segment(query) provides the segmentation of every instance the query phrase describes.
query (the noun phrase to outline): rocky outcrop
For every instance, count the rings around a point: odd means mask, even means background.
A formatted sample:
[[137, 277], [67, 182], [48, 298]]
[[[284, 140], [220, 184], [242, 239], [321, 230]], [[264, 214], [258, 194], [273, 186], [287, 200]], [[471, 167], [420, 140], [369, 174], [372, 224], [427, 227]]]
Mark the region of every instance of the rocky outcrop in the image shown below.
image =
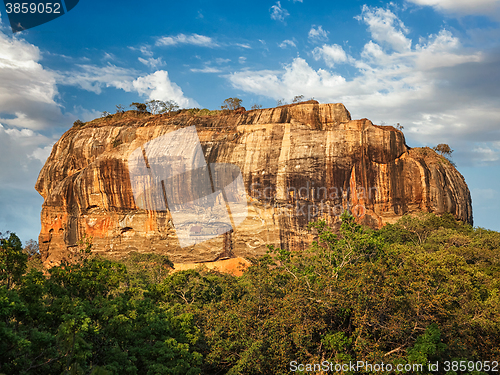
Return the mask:
[[[206, 163], [230, 163], [240, 168], [247, 197], [248, 214], [230, 236], [231, 255], [243, 257], [253, 257], [264, 253], [268, 244], [301, 250], [310, 243], [311, 237], [305, 227], [310, 220], [322, 218], [335, 227], [343, 210], [349, 210], [361, 223], [377, 228], [396, 221], [405, 213], [428, 212], [440, 213], [449, 212], [461, 220], [472, 223], [471, 198], [465, 180], [450, 162], [430, 149], [408, 148], [402, 132], [390, 126], [376, 126], [366, 119], [351, 120], [349, 112], [342, 104], [309, 103], [236, 113], [224, 113], [211, 116], [199, 116], [184, 112], [174, 116], [138, 114], [132, 111], [96, 120], [67, 131], [55, 145], [38, 178], [36, 189], [44, 198], [41, 216], [42, 227], [39, 239], [40, 247], [46, 265], [57, 264], [85, 236], [93, 238], [94, 250], [110, 257], [121, 257], [131, 251], [164, 253], [176, 263], [192, 263], [214, 261], [227, 251], [228, 235], [220, 235], [192, 246], [180, 248], [170, 209], [149, 210], [135, 200], [130, 178], [129, 157], [154, 139], [190, 126], [195, 126]], [[190, 186], [178, 187], [180, 195], [190, 195]]]
[[206, 267], [207, 269], [225, 273], [231, 274], [235, 276], [241, 276], [244, 272], [251, 264], [251, 262], [244, 258], [238, 257], [232, 258], [218, 261], [199, 263], [174, 263], [173, 271], [170, 271], [174, 273], [180, 271], [184, 271], [194, 269], [198, 269]]

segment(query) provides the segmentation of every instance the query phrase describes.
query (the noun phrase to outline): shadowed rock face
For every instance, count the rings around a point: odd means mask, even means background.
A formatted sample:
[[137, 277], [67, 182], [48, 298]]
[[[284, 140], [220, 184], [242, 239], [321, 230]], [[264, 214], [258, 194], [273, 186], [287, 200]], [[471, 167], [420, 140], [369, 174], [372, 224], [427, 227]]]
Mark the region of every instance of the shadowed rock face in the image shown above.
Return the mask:
[[[219, 258], [227, 246], [228, 237], [223, 235], [189, 247], [180, 248], [170, 210], [150, 211], [139, 208], [135, 201], [130, 180], [128, 162], [130, 154], [154, 139], [176, 130], [195, 125], [206, 163], [231, 163], [241, 168], [248, 204], [248, 217], [230, 234], [234, 256], [251, 257], [265, 253], [267, 244], [301, 250], [310, 243], [312, 237], [305, 227], [309, 221], [322, 218], [335, 227], [342, 210], [350, 210], [359, 222], [377, 228], [396, 221], [405, 213], [428, 212], [440, 213], [449, 212], [458, 218], [472, 224], [472, 213], [470, 193], [463, 177], [449, 162], [429, 148], [421, 149], [407, 147], [402, 132], [390, 126], [375, 126], [367, 119], [351, 120], [349, 113], [342, 104], [320, 104], [310, 103], [215, 116], [165, 115], [147, 116], [129, 112], [106, 119], [95, 120], [79, 128], [74, 127], [67, 131], [55, 145], [38, 178], [36, 189], [45, 198], [41, 215], [42, 229], [39, 237], [40, 247], [46, 266], [55, 265], [72, 250], [83, 236], [92, 237], [95, 251], [118, 258], [131, 251], [164, 253], [177, 263], [191, 263], [212, 261]], [[191, 194], [189, 186], [181, 187], [177, 194]]]

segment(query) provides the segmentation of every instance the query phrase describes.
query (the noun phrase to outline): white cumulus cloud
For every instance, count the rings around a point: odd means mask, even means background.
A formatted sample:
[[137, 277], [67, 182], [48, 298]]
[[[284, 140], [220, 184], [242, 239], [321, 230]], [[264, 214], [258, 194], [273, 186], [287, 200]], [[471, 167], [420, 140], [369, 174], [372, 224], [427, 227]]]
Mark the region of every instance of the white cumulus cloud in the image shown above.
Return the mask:
[[[324, 62], [325, 68], [313, 69], [303, 57], [298, 57], [278, 71], [262, 70], [241, 70], [226, 76], [236, 89], [276, 99], [284, 98], [290, 100], [299, 93], [323, 102], [343, 102], [355, 118], [368, 117], [376, 123], [401, 124], [405, 127], [405, 134], [415, 142], [427, 144], [447, 143], [461, 150], [455, 157], [463, 163], [500, 162], [500, 141], [500, 111], [500, 88], [497, 84], [500, 80], [500, 54], [499, 50], [481, 51], [463, 46], [460, 39], [444, 28], [437, 33], [423, 36], [414, 46], [405, 35], [406, 28], [399, 18], [387, 9], [364, 7], [361, 19], [367, 26], [367, 32], [373, 37], [355, 54], [347, 54], [341, 46], [325, 44], [312, 50], [312, 56], [315, 60]], [[349, 77], [335, 71], [335, 67], [341, 63], [349, 65]]]
[[330, 45], [325, 44], [321, 47], [316, 47], [312, 52], [314, 59], [317, 60], [323, 59], [328, 67], [333, 68], [336, 63], [344, 63], [348, 61], [348, 57], [342, 47], [336, 44]]
[[323, 97], [331, 92], [341, 88], [345, 83], [345, 79], [338, 75], [333, 74], [323, 69], [316, 71], [310, 67], [304, 59], [300, 58], [295, 58], [291, 64], [284, 65], [283, 70], [279, 72], [266, 70], [260, 71], [244, 71], [232, 73], [228, 77], [235, 87], [261, 95], [269, 96], [275, 99], [279, 99], [284, 97], [288, 99], [292, 98], [299, 93], [309, 97]]
[[112, 87], [120, 89], [128, 89], [132, 80], [140, 74], [132, 69], [119, 67], [109, 63], [108, 65], [100, 66], [85, 64], [76, 65], [77, 69], [58, 73], [58, 83], [65, 85], [72, 85], [77, 86], [85, 90], [100, 94], [103, 87]]
[[372, 8], [364, 5], [362, 9], [362, 15], [355, 17], [359, 20], [361, 20], [368, 25], [372, 38], [377, 42], [396, 51], [401, 52], [409, 50], [412, 44], [411, 40], [406, 37], [408, 30], [403, 23], [395, 14], [388, 9], [378, 8]]
[[199, 104], [195, 100], [185, 97], [181, 88], [176, 84], [170, 81], [167, 71], [160, 70], [149, 75], [138, 78], [132, 82], [133, 90], [146, 97], [151, 100], [155, 99], [158, 100], [174, 100], [181, 107], [199, 107]]
[[68, 85], [75, 85], [85, 90], [100, 94], [103, 87], [112, 87], [123, 90], [127, 92], [135, 92], [150, 99], [165, 100], [175, 100], [181, 107], [198, 106], [198, 103], [193, 99], [185, 97], [181, 88], [173, 82], [171, 82], [167, 71], [163, 70], [158, 70], [148, 75], [140, 76], [138, 72], [132, 69], [124, 68], [109, 64], [106, 66], [100, 67], [92, 65], [78, 65], [79, 70], [60, 73], [59, 78], [60, 82]]
[[55, 124], [59, 125], [63, 118], [60, 107], [55, 100], [58, 94], [56, 83], [56, 74], [40, 65], [41, 55], [38, 48], [17, 36], [9, 36], [0, 31], [0, 122], [10, 126], [34, 129], [43, 129]]

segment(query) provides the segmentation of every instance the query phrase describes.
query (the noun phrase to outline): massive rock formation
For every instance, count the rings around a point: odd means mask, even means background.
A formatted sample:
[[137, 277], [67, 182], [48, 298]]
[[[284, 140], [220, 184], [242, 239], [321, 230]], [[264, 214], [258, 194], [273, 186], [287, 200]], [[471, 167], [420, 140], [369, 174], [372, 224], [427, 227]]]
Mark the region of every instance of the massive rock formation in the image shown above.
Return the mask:
[[[342, 210], [350, 210], [361, 223], [377, 228], [396, 221], [405, 213], [428, 212], [440, 213], [449, 212], [461, 220], [472, 223], [472, 213], [470, 193], [462, 176], [449, 161], [427, 148], [411, 148], [407, 146], [402, 132], [390, 126], [376, 126], [366, 119], [352, 120], [348, 111], [342, 104], [322, 104], [308, 102], [283, 107], [204, 116], [183, 112], [174, 116], [141, 114], [132, 111], [95, 120], [67, 131], [55, 145], [38, 178], [36, 189], [45, 198], [41, 215], [42, 229], [38, 240], [46, 267], [56, 264], [72, 250], [84, 236], [93, 238], [94, 250], [112, 257], [120, 257], [132, 251], [168, 253], [172, 261], [179, 263], [207, 262], [229, 256], [253, 257], [265, 253], [267, 244], [302, 250], [311, 240], [311, 235], [305, 227], [308, 221], [321, 217], [334, 227]], [[248, 205], [248, 215], [234, 231], [195, 245], [180, 248], [170, 209], [148, 210], [134, 198], [129, 171], [129, 157], [153, 140], [187, 126], [195, 126], [206, 163], [232, 163], [241, 169]], [[189, 194], [190, 186], [182, 186], [179, 194]]]

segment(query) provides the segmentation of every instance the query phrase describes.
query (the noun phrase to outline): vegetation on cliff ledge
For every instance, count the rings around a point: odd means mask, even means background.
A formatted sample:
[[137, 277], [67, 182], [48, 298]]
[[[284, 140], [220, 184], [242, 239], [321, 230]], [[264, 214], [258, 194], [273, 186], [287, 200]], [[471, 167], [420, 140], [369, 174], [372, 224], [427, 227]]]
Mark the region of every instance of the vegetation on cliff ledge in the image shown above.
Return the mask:
[[[422, 374], [445, 373], [445, 361], [464, 361], [467, 370], [459, 373], [479, 374], [476, 361], [498, 361], [500, 352], [500, 233], [472, 227], [455, 220], [449, 215], [426, 214], [416, 218], [405, 216], [398, 223], [373, 231], [357, 225], [351, 216], [344, 215], [340, 233], [335, 235], [322, 221], [309, 225], [318, 237], [308, 252], [297, 253], [271, 248], [269, 254], [255, 261], [242, 277], [235, 277], [205, 270], [168, 273], [168, 259], [153, 255], [139, 255], [120, 263], [91, 256], [86, 248], [79, 262], [56, 267], [43, 274], [23, 252], [20, 240], [14, 235], [1, 240], [0, 271], [0, 374], [289, 374], [292, 360], [299, 364], [361, 362], [393, 364], [424, 364]], [[427, 371], [428, 361], [439, 362], [439, 371]]]

